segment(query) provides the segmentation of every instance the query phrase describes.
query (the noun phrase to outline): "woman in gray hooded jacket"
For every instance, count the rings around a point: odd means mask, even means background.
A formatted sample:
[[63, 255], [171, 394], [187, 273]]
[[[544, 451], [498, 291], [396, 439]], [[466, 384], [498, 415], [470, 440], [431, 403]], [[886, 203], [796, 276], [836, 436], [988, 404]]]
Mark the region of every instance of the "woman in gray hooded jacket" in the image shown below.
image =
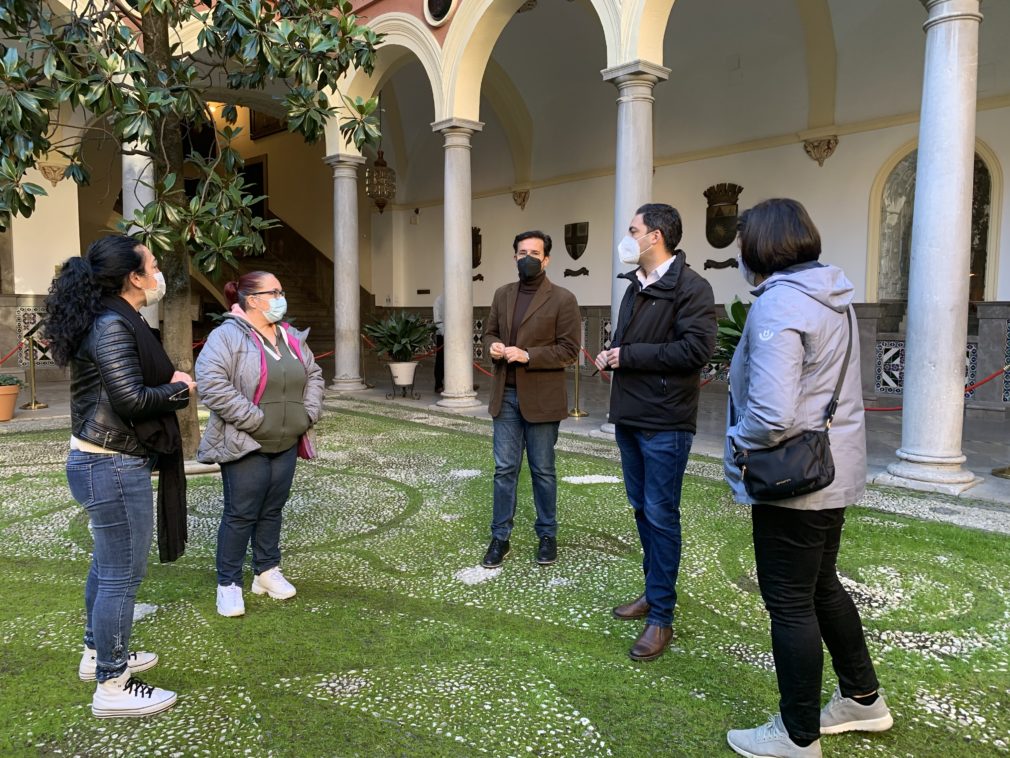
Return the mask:
[[279, 545], [283, 510], [293, 481], [296, 457], [313, 457], [307, 433], [321, 415], [324, 386], [322, 373], [305, 341], [305, 334], [280, 321], [286, 313], [285, 293], [275, 275], [255, 271], [225, 285], [225, 298], [232, 307], [221, 325], [212, 331], [196, 362], [195, 371], [202, 402], [212, 411], [197, 453], [199, 461], [220, 463], [224, 493], [224, 508], [218, 534], [217, 559], [217, 610], [223, 616], [241, 616], [245, 612], [242, 575], [246, 552], [252, 541], [253, 594], [266, 594], [275, 599], [288, 599], [297, 593], [294, 586], [281, 574]]
[[[890, 728], [893, 718], [878, 691], [878, 681], [868, 653], [858, 611], [839, 580], [836, 565], [846, 507], [863, 496], [866, 473], [865, 432], [860, 374], [858, 334], [851, 306], [853, 287], [839, 268], [817, 262], [821, 252], [820, 235], [801, 204], [791, 199], [766, 200], [741, 215], [739, 224], [740, 268], [757, 299], [752, 305], [730, 368], [730, 399], [724, 469], [736, 501], [750, 506], [758, 583], [771, 620], [772, 644], [782, 712], [761, 728], [729, 731], [728, 744], [743, 756], [820, 757], [819, 736], [853, 730], [882, 731]], [[824, 428], [826, 413], [846, 357], [851, 322], [852, 348], [829, 437], [836, 472], [834, 481], [824, 489], [805, 495], [771, 502], [757, 502], [746, 490], [734, 451], [770, 448], [804, 431]], [[824, 640], [840, 682], [831, 701], [821, 710], [820, 703]]]

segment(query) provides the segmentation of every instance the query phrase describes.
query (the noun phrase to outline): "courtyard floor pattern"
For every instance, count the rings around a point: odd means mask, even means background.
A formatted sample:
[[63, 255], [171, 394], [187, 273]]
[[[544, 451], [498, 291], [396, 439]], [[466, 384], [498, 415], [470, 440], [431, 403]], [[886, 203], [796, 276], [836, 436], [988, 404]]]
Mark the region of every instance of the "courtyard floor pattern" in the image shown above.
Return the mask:
[[[547, 568], [536, 565], [530, 482], [524, 472], [511, 554], [501, 569], [487, 572], [478, 565], [488, 538], [492, 472], [488, 423], [480, 420], [338, 397], [318, 430], [319, 459], [299, 465], [282, 535], [283, 568], [300, 592], [286, 603], [246, 594], [247, 615], [236, 620], [218, 617], [214, 608], [214, 549], [222, 496], [218, 476], [190, 479], [190, 544], [178, 563], [159, 566], [156, 552], [141, 590], [132, 648], [158, 651], [162, 663], [142, 678], [180, 693], [177, 707], [151, 720], [95, 721], [89, 713], [91, 687], [75, 680], [83, 618], [81, 596], [91, 543], [86, 517], [70, 496], [62, 471], [67, 439], [63, 432], [7, 435], [0, 447], [0, 564], [5, 600], [0, 609], [0, 755], [546, 756], [726, 755], [725, 730], [759, 724], [778, 706], [766, 616], [757, 588], [746, 508], [732, 504], [717, 461], [692, 458], [683, 498], [684, 549], [673, 645], [664, 657], [650, 665], [630, 662], [626, 652], [641, 626], [613, 619], [608, 610], [642, 591], [638, 539], [624, 493], [617, 450], [605, 441], [562, 435], [558, 446], [560, 562]], [[842, 735], [821, 740], [825, 755], [966, 756], [1010, 753], [1010, 578], [1006, 569], [1009, 542], [996, 513], [992, 533], [945, 523], [970, 505], [873, 490], [848, 516], [839, 569], [861, 612], [896, 725], [886, 735]], [[825, 675], [824, 700], [835, 686], [830, 669]]]

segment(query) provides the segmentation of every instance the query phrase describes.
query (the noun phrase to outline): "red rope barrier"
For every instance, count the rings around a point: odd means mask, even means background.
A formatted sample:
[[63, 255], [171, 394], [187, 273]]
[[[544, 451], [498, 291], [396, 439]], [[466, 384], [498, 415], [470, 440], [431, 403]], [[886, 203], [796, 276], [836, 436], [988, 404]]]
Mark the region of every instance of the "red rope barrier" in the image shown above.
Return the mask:
[[[595, 360], [589, 353], [584, 346], [580, 346], [581, 351], [586, 357], [589, 360], [590, 364], [595, 366]], [[601, 371], [598, 368], [597, 371], [601, 378], [608, 382], [611, 382], [611, 377], [607, 372]]]
[[24, 340], [21, 340], [17, 345], [0, 360], [0, 366], [4, 363], [18, 351], [24, 344]]
[[[1009, 364], [1000, 369], [981, 380], [972, 384], [966, 386], [964, 392], [966, 394], [991, 381], [1010, 370], [1010, 364]], [[867, 407], [863, 409], [868, 412], [892, 412], [904, 410], [902, 406], [894, 406], [892, 407]]]
[[493, 377], [494, 375], [479, 365], [478, 363], [474, 362], [473, 365], [476, 368], [482, 373], [489, 377]]
[[320, 360], [331, 356], [335, 354], [335, 350], [316, 355], [314, 356], [315, 360]]

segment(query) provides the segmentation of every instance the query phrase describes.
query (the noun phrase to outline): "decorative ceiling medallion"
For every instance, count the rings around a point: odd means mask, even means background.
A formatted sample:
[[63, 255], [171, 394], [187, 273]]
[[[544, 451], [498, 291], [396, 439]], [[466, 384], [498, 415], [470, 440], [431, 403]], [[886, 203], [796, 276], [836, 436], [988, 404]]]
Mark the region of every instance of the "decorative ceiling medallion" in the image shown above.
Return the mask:
[[450, 20], [460, 0], [422, 0], [425, 18], [428, 24], [433, 27], [438, 27], [443, 25]]
[[817, 139], [805, 140], [803, 144], [805, 151], [810, 158], [818, 162], [819, 166], [823, 166], [825, 160], [831, 156], [837, 147], [839, 140], [837, 136], [831, 136], [821, 139]]
[[38, 164], [37, 168], [44, 177], [49, 181], [50, 181], [53, 187], [57, 186], [58, 182], [64, 177], [64, 173], [66, 166], [62, 165], [48, 164]]

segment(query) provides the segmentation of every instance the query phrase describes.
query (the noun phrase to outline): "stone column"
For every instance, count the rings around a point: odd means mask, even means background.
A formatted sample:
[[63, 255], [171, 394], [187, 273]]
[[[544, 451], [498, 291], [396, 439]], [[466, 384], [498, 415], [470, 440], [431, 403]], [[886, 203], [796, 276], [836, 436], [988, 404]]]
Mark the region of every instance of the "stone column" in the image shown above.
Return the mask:
[[[127, 152], [122, 155], [122, 195], [123, 217], [127, 220], [132, 219], [135, 211], [140, 210], [155, 199], [154, 185], [155, 181], [153, 162], [148, 156], [128, 153], [139, 148], [136, 143], [129, 143], [122, 148]], [[148, 323], [157, 329], [159, 325], [159, 305], [141, 307], [140, 312]]]
[[358, 167], [366, 162], [363, 157], [345, 154], [334, 154], [323, 159], [333, 169], [334, 281], [335, 359], [336, 371], [329, 389], [346, 392], [361, 391], [367, 388], [362, 379], [360, 342], [360, 285], [358, 235]]
[[444, 134], [444, 285], [444, 390], [437, 404], [444, 407], [465, 408], [479, 405], [473, 386], [473, 351], [472, 342], [473, 320], [471, 208], [471, 136], [483, 128], [483, 123], [455, 118], [432, 123], [433, 130]]
[[617, 280], [616, 276], [632, 268], [621, 263], [616, 253], [618, 243], [627, 232], [628, 225], [638, 207], [652, 201], [653, 155], [653, 89], [655, 84], [668, 78], [670, 70], [645, 61], [633, 62], [601, 71], [605, 81], [610, 81], [618, 88], [614, 220], [611, 254], [613, 279], [611, 285], [611, 328], [616, 329], [620, 302], [627, 285], [626, 280]]
[[[618, 88], [614, 218], [611, 252], [612, 266], [611, 289], [611, 335], [616, 332], [620, 303], [628, 284], [626, 280], [617, 278], [619, 274], [632, 268], [621, 263], [616, 253], [617, 247], [638, 207], [652, 201], [653, 159], [653, 87], [668, 78], [671, 70], [646, 61], [637, 60], [601, 72], [604, 80], [612, 82]], [[604, 423], [601, 430], [607, 434], [613, 434], [613, 424]]]
[[961, 450], [963, 428], [965, 360], [970, 260], [970, 232], [975, 131], [980, 0], [921, 0], [928, 11], [925, 60], [913, 221], [903, 399], [902, 446], [896, 453], [898, 461], [888, 465], [887, 483], [919, 489], [957, 494], [981, 481], [962, 465], [966, 459]]

